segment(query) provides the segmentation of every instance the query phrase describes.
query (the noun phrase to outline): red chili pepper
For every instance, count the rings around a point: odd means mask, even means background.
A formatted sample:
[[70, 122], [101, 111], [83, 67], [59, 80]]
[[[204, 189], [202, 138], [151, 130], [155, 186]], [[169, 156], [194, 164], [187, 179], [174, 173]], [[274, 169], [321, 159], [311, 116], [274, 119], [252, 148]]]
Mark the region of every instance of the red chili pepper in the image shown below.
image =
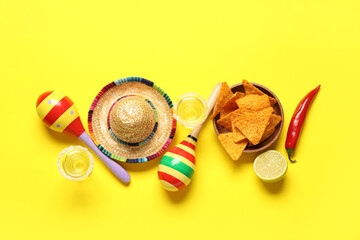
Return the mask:
[[289, 160], [294, 163], [297, 161], [291, 159], [291, 155], [295, 150], [296, 144], [304, 122], [306, 117], [307, 112], [314, 98], [319, 90], [321, 85], [318, 85], [315, 89], [309, 92], [300, 102], [295, 110], [294, 114], [293, 115], [288, 129], [286, 143], [285, 142], [285, 147], [288, 153], [289, 159]]

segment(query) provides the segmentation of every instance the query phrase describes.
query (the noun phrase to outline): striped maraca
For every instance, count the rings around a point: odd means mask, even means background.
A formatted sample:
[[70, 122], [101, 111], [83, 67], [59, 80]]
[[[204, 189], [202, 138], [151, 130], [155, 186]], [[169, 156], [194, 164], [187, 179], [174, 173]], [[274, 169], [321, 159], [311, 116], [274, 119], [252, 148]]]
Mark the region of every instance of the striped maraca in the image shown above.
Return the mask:
[[[195, 127], [184, 141], [169, 150], [163, 157], [160, 162], [158, 170], [158, 176], [162, 186], [169, 191], [176, 191], [180, 190], [188, 185], [191, 181], [194, 172], [195, 164], [195, 150], [197, 138], [204, 123], [200, 125]], [[208, 99], [207, 104], [207, 110], [206, 117], [211, 112], [216, 102], [217, 98], [219, 94], [221, 83], [218, 83], [214, 88]]]
[[75, 136], [81, 140], [98, 155], [98, 156], [119, 179], [125, 183], [127, 183], [130, 181], [130, 177], [128, 173], [117, 163], [109, 158], [100, 151], [96, 146], [88, 134], [85, 130], [82, 124], [77, 110], [74, 104], [70, 98], [66, 96], [63, 93], [52, 91], [42, 93], [37, 100], [36, 106], [37, 112], [40, 118], [45, 124], [47, 126], [53, 130], [69, 134]]

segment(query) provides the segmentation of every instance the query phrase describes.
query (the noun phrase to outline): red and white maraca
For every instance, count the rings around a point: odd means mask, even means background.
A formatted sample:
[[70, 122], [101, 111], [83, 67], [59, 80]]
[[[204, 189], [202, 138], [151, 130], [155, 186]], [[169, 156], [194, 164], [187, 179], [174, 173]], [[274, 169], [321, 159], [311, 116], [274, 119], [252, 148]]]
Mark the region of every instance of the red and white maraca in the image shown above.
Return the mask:
[[77, 110], [75, 105], [70, 98], [66, 96], [62, 93], [54, 91], [47, 91], [40, 95], [38, 99], [37, 98], [36, 108], [39, 118], [44, 122], [46, 126], [58, 132], [66, 133], [74, 136], [83, 141], [87, 146], [93, 150], [96, 154], [108, 167], [122, 182], [127, 183], [130, 181], [130, 177], [126, 170], [117, 163], [109, 158], [100, 151], [96, 146], [88, 134], [85, 130], [82, 124]]

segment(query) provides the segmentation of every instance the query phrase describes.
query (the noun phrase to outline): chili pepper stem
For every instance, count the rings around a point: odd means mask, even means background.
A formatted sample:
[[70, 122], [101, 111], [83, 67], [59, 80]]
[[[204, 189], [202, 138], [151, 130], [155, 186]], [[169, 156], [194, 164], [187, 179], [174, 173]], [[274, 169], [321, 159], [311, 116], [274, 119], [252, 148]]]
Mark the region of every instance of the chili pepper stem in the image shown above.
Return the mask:
[[291, 157], [291, 156], [295, 149], [291, 148], [286, 148], [288, 155], [289, 160], [293, 163], [294, 163], [298, 162], [296, 160], [292, 160]]

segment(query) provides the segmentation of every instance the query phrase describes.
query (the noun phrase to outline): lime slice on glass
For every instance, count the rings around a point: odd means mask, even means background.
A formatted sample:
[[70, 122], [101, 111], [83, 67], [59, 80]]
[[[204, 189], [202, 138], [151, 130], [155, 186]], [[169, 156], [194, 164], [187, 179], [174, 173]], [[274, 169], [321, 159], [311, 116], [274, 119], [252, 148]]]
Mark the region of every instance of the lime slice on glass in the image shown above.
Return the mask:
[[266, 182], [272, 183], [280, 180], [285, 176], [287, 169], [287, 161], [283, 155], [279, 152], [274, 150], [270, 150], [268, 151], [263, 153], [257, 156], [254, 162], [254, 168], [255, 172], [259, 178]]

